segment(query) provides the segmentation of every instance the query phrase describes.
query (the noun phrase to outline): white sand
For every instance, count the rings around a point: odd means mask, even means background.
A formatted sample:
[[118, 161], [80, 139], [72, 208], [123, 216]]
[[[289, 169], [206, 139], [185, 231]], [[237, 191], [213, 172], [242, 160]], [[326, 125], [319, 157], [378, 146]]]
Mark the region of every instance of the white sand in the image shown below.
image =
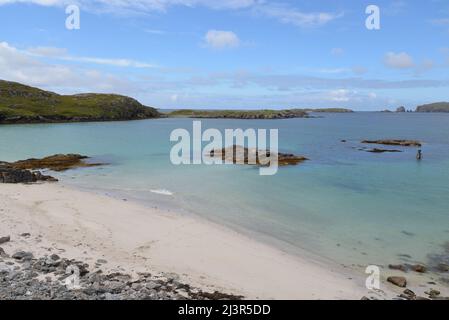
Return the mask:
[[[12, 241], [1, 246], [9, 253], [19, 249], [33, 252], [35, 255], [57, 253], [64, 257], [82, 259], [93, 265], [98, 258], [107, 259], [110, 271], [120, 266], [129, 273], [138, 271], [176, 273], [186, 282], [211, 290], [215, 289], [235, 294], [242, 294], [248, 298], [279, 299], [358, 299], [367, 294], [362, 276], [354, 278], [333, 266], [290, 255], [243, 235], [195, 217], [182, 216], [175, 213], [148, 208], [137, 204], [72, 189], [59, 184], [19, 185], [0, 185], [0, 236], [11, 235]], [[31, 233], [31, 238], [19, 237], [23, 233]]]

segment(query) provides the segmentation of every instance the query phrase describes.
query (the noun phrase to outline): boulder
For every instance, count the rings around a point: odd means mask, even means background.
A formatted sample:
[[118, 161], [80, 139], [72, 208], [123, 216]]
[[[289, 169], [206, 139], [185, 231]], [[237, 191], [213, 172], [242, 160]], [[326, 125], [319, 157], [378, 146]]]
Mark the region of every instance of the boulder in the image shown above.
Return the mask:
[[14, 253], [12, 256], [12, 258], [17, 260], [24, 261], [28, 261], [33, 259], [33, 254], [30, 252], [21, 251]]
[[399, 287], [404, 288], [407, 286], [407, 281], [405, 277], [396, 276], [392, 276], [387, 279], [387, 281]]
[[414, 265], [410, 268], [412, 268], [412, 270], [418, 273], [424, 273], [428, 270], [427, 269], [425, 266], [421, 265]]
[[2, 244], [6, 243], [10, 241], [10, 236], [6, 236], [4, 237], [0, 237], [0, 244]]

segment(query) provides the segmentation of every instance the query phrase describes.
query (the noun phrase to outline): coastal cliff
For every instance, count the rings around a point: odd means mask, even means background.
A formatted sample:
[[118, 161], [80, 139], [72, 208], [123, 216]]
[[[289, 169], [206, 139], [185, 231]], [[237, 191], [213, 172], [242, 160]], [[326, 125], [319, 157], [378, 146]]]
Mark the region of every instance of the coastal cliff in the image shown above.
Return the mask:
[[29, 123], [75, 122], [138, 120], [142, 119], [157, 118], [161, 116], [156, 109], [144, 106], [136, 100], [129, 97], [112, 94], [94, 94], [62, 95], [17, 83], [0, 80], [0, 124]]
[[416, 110], [416, 112], [423, 112], [427, 113], [432, 112], [440, 112], [449, 113], [449, 102], [437, 102], [439, 103], [425, 104], [427, 105], [418, 106]]

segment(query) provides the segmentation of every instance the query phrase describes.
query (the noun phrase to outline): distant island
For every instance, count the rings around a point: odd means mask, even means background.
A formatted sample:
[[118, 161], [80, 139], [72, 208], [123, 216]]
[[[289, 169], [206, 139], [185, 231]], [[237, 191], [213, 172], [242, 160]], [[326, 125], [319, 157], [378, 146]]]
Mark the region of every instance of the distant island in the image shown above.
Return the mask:
[[168, 113], [167, 117], [186, 118], [195, 118], [218, 119], [281, 119], [304, 118], [311, 118], [309, 112], [326, 113], [348, 113], [353, 112], [352, 110], [339, 108], [331, 108], [327, 109], [298, 109], [276, 110], [203, 110], [194, 110], [188, 109], [182, 110], [178, 110]]
[[418, 106], [416, 110], [416, 112], [421, 112], [423, 113], [428, 112], [426, 113], [433, 112], [438, 112], [443, 113], [449, 112], [449, 102], [437, 102], [439, 103], [425, 104], [427, 105]]
[[290, 110], [177, 110], [172, 112], [168, 114], [168, 117], [185, 118], [194, 118], [217, 119], [278, 119], [301, 118], [306, 118], [310, 116], [306, 111], [299, 109], [292, 109]]
[[60, 95], [55, 93], [24, 85], [19, 83], [0, 80], [0, 124], [33, 123], [74, 122], [138, 120], [142, 119], [157, 118], [161, 116], [156, 109], [144, 106], [136, 100], [129, 97], [112, 94], [96, 94]]
[[324, 113], [354, 113], [354, 111], [350, 109], [340, 108], [323, 108], [321, 109], [305, 109], [303, 110], [309, 112]]

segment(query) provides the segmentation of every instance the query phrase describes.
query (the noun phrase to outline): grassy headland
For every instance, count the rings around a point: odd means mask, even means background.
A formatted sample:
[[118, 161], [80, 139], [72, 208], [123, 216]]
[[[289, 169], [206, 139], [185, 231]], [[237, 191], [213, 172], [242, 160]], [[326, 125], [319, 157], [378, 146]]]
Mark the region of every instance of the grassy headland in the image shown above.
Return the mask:
[[134, 99], [124, 96], [109, 94], [94, 94], [62, 95], [17, 83], [0, 80], [0, 124], [17, 123], [36, 123], [59, 122], [107, 121], [134, 120], [142, 119], [155, 118], [161, 116], [156, 109], [144, 106]]
[[416, 112], [449, 112], [449, 102], [438, 102], [440, 103], [435, 103], [419, 106], [417, 107]]

